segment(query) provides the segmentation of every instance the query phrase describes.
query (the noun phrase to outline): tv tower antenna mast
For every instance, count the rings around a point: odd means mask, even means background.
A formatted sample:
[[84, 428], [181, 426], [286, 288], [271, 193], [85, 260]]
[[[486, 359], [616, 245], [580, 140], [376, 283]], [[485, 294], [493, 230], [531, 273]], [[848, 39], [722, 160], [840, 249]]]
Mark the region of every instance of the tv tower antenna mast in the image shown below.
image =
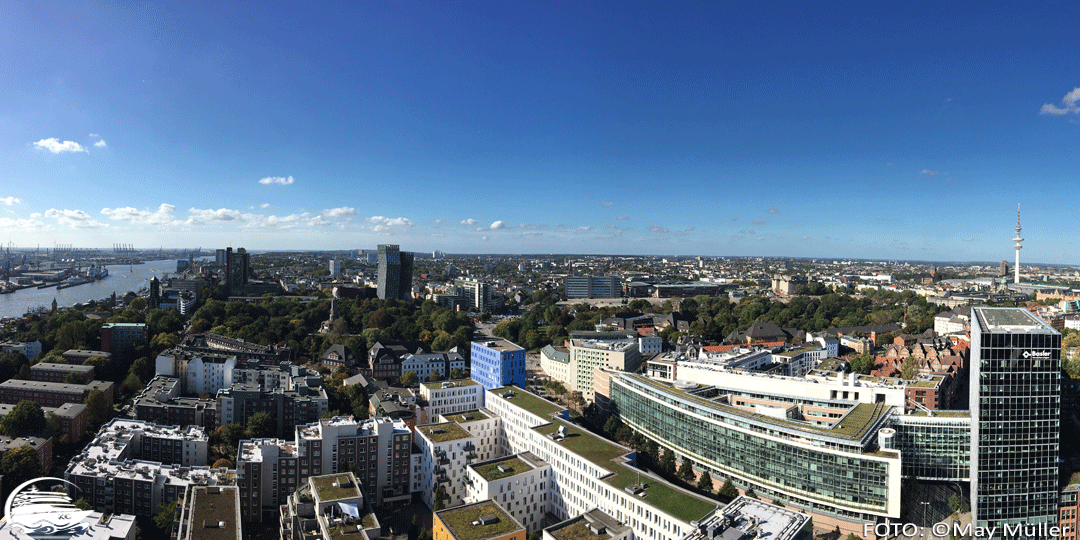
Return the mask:
[[1020, 283], [1020, 251], [1022, 248], [1021, 242], [1025, 239], [1020, 236], [1021, 231], [1020, 218], [1020, 207], [1018, 203], [1016, 236], [1013, 240], [1015, 243], [1014, 249], [1016, 249], [1014, 275], [1014, 284], [1019, 285]]

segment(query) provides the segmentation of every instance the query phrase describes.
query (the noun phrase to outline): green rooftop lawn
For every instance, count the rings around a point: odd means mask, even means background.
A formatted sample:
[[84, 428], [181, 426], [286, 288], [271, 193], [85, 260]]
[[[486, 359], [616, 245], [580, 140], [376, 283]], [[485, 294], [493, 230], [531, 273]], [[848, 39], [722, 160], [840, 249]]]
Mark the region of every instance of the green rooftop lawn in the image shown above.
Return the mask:
[[362, 516], [361, 522], [362, 520], [362, 526], [366, 529], [372, 528], [376, 526], [376, 519], [374, 513], [369, 513]]
[[[518, 530], [524, 529], [493, 502], [487, 501], [479, 503], [463, 506], [435, 513], [446, 526], [457, 540], [481, 540], [489, 538], [504, 536]], [[495, 523], [488, 525], [472, 525], [473, 521], [478, 521], [480, 517], [486, 515], [494, 515], [498, 519]]]
[[454, 383], [454, 387], [466, 387], [480, 384], [471, 379], [453, 379], [455, 380], [426, 382], [420, 384], [429, 389], [442, 389], [445, 383]]
[[617, 465], [609, 468], [617, 474], [606, 480], [620, 490], [638, 482], [640, 477], [642, 482], [646, 484], [645, 497], [638, 497], [639, 500], [673, 516], [687, 522], [701, 519], [717, 508], [721, 503], [679, 490], [663, 481], [650, 477], [640, 476], [638, 472], [630, 467], [622, 465]]
[[598, 535], [592, 532], [587, 521], [583, 518], [579, 517], [571, 523], [560, 528], [547, 531], [557, 540], [605, 540], [611, 537], [611, 535], [604, 533]]
[[553, 414], [566, 408], [548, 401], [535, 395], [516, 387], [502, 387], [491, 391], [501, 397], [508, 391], [513, 391], [514, 397], [508, 400], [515, 405], [524, 409], [529, 412], [546, 419]]
[[[481, 476], [489, 482], [512, 476], [533, 470], [533, 468], [515, 456], [513, 456], [497, 461], [474, 465], [473, 466]], [[510, 469], [505, 472], [499, 470], [499, 466]]]
[[331, 538], [345, 540], [357, 540], [362, 539], [365, 537], [361, 534], [363, 529], [354, 524], [349, 524], [347, 525], [328, 525], [328, 530]]
[[445, 416], [449, 422], [462, 423], [480, 420], [489, 418], [486, 414], [482, 413], [477, 409], [472, 410]]
[[631, 450], [617, 445], [586, 431], [559, 420], [553, 420], [552, 423], [535, 428], [536, 431], [546, 436], [557, 431], [560, 426], [566, 426], [567, 437], [559, 445], [604, 468], [608, 467], [610, 461], [615, 458], [631, 452]]
[[[315, 477], [310, 477], [313, 483], [320, 499], [325, 502], [341, 499], [359, 497], [361, 493], [354, 480], [347, 475], [341, 474]], [[347, 484], [349, 487], [341, 487], [341, 484]], [[334, 486], [335, 481], [339, 486]]]
[[471, 435], [457, 424], [452, 422], [423, 426], [416, 428], [419, 430], [432, 441], [437, 443], [455, 440], [470, 437]]

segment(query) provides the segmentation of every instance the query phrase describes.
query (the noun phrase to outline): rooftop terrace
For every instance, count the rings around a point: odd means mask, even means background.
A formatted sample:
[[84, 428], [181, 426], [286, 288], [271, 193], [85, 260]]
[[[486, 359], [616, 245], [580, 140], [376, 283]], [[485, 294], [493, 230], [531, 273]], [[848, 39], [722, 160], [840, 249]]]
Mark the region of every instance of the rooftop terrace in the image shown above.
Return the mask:
[[[546, 400], [516, 387], [500, 387], [490, 391], [510, 401], [515, 405], [531, 413], [546, 419], [553, 414], [559, 411], [565, 410], [566, 408]], [[513, 397], [509, 398], [505, 395], [512, 391]]]
[[[500, 506], [490, 500], [483, 502], [460, 506], [451, 509], [439, 511], [435, 514], [443, 523], [456, 540], [482, 540], [504, 536], [524, 529], [521, 524], [504, 511]], [[482, 518], [486, 518], [483, 523], [476, 523]]]
[[516, 456], [512, 456], [472, 465], [473, 468], [486, 480], [490, 482], [524, 473], [533, 470], [531, 466]]
[[210, 488], [206, 487], [195, 488], [191, 506], [190, 537], [202, 540], [240, 540], [240, 528], [238, 507], [239, 493], [235, 486]]
[[360, 490], [354, 477], [349, 474], [336, 474], [332, 475], [327, 475], [310, 477], [310, 480], [314, 486], [314, 495], [322, 502], [333, 501], [343, 499], [356, 498], [361, 496]]
[[451, 422], [436, 424], [422, 426], [418, 426], [416, 429], [422, 432], [427, 438], [436, 443], [444, 442], [472, 437], [472, 435], [455, 423]]

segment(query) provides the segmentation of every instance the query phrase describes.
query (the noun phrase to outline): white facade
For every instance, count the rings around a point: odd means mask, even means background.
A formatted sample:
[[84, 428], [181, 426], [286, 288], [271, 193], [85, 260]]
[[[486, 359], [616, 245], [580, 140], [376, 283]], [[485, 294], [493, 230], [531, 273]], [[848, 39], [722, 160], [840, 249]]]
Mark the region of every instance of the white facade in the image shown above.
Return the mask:
[[[515, 453], [530, 452], [550, 464], [555, 485], [551, 490], [550, 513], [561, 519], [579, 515], [597, 508], [633, 529], [636, 537], [653, 540], [680, 540], [697, 529], [690, 521], [673, 517], [670, 506], [663, 509], [658, 507], [667, 504], [662, 498], [649, 498], [647, 491], [634, 492], [628, 489], [620, 489], [607, 480], [619, 475], [635, 474], [650, 485], [665, 482], [629, 466], [623, 457], [597, 463], [571, 449], [567, 442], [578, 437], [597, 438], [592, 434], [566, 424], [543, 418], [518, 405], [527, 399], [536, 401], [541, 398], [514, 389], [515, 398], [507, 399], [502, 395], [508, 393], [506, 389], [489, 390], [485, 401], [491, 411], [503, 418], [503, 424], [511, 451]], [[702, 520], [716, 512], [718, 503], [703, 500], [688, 492], [682, 492], [674, 504], [695, 506], [703, 509], [702, 514], [693, 521]], [[607, 441], [598, 440], [598, 444], [617, 453], [630, 454], [632, 450]], [[563, 440], [556, 435], [560, 429], [565, 429], [570, 438]], [[679, 491], [675, 486], [666, 485], [668, 489]]]
[[462, 504], [465, 493], [464, 477], [466, 465], [476, 460], [477, 437], [472, 435], [453, 422], [416, 427], [414, 442], [419, 448], [421, 453], [420, 476], [420, 490], [422, 499], [429, 507], [433, 507], [434, 494], [440, 485], [444, 489], [443, 508], [449, 508]]
[[642, 355], [657, 354], [662, 352], [663, 339], [658, 336], [652, 335], [650, 336], [643, 336], [638, 338], [638, 346], [639, 350]]
[[569, 352], [563, 347], [549, 347], [541, 349], [539, 358], [541, 370], [550, 378], [561, 382], [565, 385], [569, 385], [571, 381], [571, 365]]
[[545, 514], [549, 512], [550, 493], [554, 483], [551, 466], [530, 453], [526, 453], [473, 464], [467, 467], [465, 478], [466, 491], [464, 502], [468, 504], [491, 500], [498, 502], [503, 509], [526, 528], [527, 532], [533, 532], [542, 528], [545, 522]]
[[426, 423], [435, 422], [438, 415], [443, 415], [479, 409], [483, 406], [484, 391], [480, 384], [470, 379], [451, 381], [420, 384], [419, 394], [428, 404], [422, 408], [420, 423]]
[[227, 357], [211, 356], [203, 357], [199, 356], [186, 363], [187, 368], [183, 378], [187, 392], [198, 395], [213, 394], [222, 389], [231, 387], [233, 383], [233, 370], [237, 364], [236, 356]]
[[773, 363], [786, 364], [787, 368], [787, 375], [794, 377], [802, 377], [818, 366], [823, 359], [827, 357], [827, 350], [815, 348], [804, 348], [802, 349], [771, 354]]

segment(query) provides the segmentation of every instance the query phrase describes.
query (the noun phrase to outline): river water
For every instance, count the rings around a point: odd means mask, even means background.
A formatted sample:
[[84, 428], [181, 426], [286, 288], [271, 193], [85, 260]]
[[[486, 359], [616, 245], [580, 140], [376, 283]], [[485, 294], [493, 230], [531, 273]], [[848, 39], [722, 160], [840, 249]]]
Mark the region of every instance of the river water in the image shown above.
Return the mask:
[[115, 292], [118, 297], [129, 291], [138, 291], [149, 286], [149, 280], [156, 275], [160, 280], [166, 274], [175, 274], [177, 261], [173, 258], [132, 265], [108, 265], [109, 276], [98, 281], [61, 289], [55, 287], [40, 289], [35, 287], [24, 289], [8, 294], [0, 294], [0, 317], [19, 317], [25, 314], [27, 310], [42, 306], [49, 308], [55, 297], [58, 307], [69, 307], [76, 303], [103, 299]]

